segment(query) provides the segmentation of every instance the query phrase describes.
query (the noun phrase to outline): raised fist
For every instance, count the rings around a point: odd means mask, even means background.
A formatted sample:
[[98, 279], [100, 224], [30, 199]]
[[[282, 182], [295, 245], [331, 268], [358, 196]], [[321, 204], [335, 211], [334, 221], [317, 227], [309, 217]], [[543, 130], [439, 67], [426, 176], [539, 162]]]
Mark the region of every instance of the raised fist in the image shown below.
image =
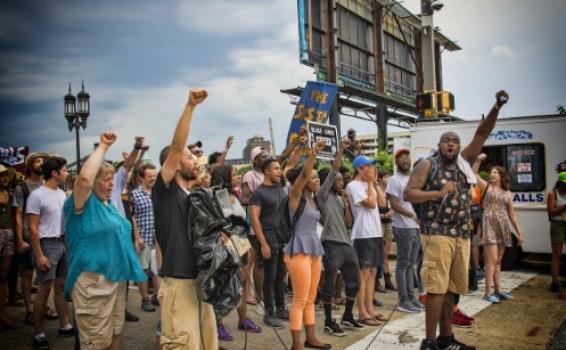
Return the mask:
[[487, 156], [485, 153], [481, 153], [478, 157], [478, 161], [484, 162], [483, 161], [487, 158]]
[[105, 145], [110, 146], [116, 141], [117, 137], [117, 136], [114, 132], [106, 131], [108, 132], [103, 132], [100, 136], [100, 143]]
[[139, 149], [137, 148], [141, 148], [144, 142], [145, 138], [146, 137], [141, 136], [137, 136], [135, 139], [135, 141], [134, 148]]
[[507, 92], [503, 90], [501, 90], [496, 93], [496, 104], [497, 108], [500, 108], [509, 101], [509, 96]]
[[189, 95], [189, 105], [194, 106], [195, 106], [201, 103], [206, 99], [208, 95], [207, 91], [201, 88], [194, 88], [190, 90]]
[[339, 146], [341, 150], [343, 150], [349, 148], [351, 144], [352, 143], [350, 139], [346, 138], [343, 138], [340, 142], [340, 146]]
[[229, 136], [227, 139], [225, 147], [226, 150], [229, 150], [233, 144], [235, 139], [234, 136]]
[[318, 153], [323, 150], [326, 146], [326, 142], [325, 141], [320, 139], [320, 140], [317, 141], [313, 147], [313, 151], [316, 153]]

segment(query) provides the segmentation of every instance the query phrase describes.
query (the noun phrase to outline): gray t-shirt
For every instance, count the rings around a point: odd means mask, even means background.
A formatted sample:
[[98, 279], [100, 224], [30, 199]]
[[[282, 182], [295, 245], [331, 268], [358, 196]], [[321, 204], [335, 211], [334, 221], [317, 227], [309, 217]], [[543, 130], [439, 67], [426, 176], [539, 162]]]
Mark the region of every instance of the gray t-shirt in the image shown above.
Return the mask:
[[330, 241], [352, 245], [345, 222], [344, 214], [345, 212], [345, 207], [341, 197], [331, 193], [331, 190], [334, 185], [335, 179], [337, 175], [337, 171], [331, 169], [316, 195], [317, 202], [322, 216], [323, 228], [321, 239], [321, 241]]
[[[391, 196], [395, 196], [399, 200], [399, 204], [405, 209], [409, 211], [414, 214], [415, 213], [412, 204], [409, 202], [404, 200], [404, 196], [403, 194], [409, 180], [409, 176], [398, 172], [389, 179], [387, 184], [386, 193]], [[399, 213], [395, 212], [392, 221], [392, 226], [396, 228], [406, 228], [410, 229], [419, 228], [419, 226], [416, 221], [406, 216]]]
[[188, 279], [195, 279], [197, 275], [196, 259], [189, 236], [189, 229], [188, 204], [187, 200], [188, 194], [185, 190], [180, 187], [174, 179], [166, 186], [160, 172], [152, 191], [152, 196], [155, 218], [155, 226], [156, 238], [161, 249], [163, 257], [163, 262], [161, 271], [161, 275], [175, 278]]
[[[302, 253], [313, 256], [322, 256], [324, 252], [320, 239], [317, 233], [317, 225], [321, 217], [319, 210], [307, 202], [304, 209], [295, 226], [293, 238], [291, 240], [284, 248], [284, 252], [288, 254], [293, 254]], [[293, 219], [294, 212], [290, 212], [291, 220]]]
[[42, 186], [30, 194], [26, 204], [26, 213], [39, 215], [39, 238], [60, 237], [62, 234], [62, 228], [61, 224], [62, 220], [62, 211], [64, 202], [66, 198], [65, 194], [62, 190], [58, 188], [54, 190], [46, 186]]
[[[22, 208], [24, 217], [25, 215], [25, 207], [26, 199], [22, 188], [19, 184], [15, 189], [14, 192], [13, 207]], [[27, 180], [24, 180], [30, 194], [35, 190], [41, 187], [41, 181], [37, 182], [25, 179]], [[23, 219], [23, 236], [24, 240], [29, 241], [28, 220]]]
[[266, 186], [263, 184], [258, 187], [252, 194], [250, 198], [249, 204], [261, 207], [260, 216], [260, 221], [263, 232], [267, 239], [274, 242], [273, 239], [276, 239], [276, 230], [278, 230], [280, 221], [279, 214], [279, 208], [282, 200], [287, 196], [278, 182], [272, 186]]

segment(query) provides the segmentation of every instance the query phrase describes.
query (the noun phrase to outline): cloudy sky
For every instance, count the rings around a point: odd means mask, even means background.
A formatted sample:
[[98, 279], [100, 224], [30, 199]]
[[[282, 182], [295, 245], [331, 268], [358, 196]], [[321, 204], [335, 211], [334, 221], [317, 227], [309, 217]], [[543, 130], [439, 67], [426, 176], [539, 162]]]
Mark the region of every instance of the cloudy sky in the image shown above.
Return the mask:
[[[76, 94], [82, 78], [91, 97], [92, 111], [87, 129], [83, 131], [81, 141], [83, 155], [91, 150], [101, 130], [114, 130], [120, 135], [116, 146], [111, 149], [109, 158], [117, 158], [120, 152], [130, 148], [135, 135], [145, 135], [152, 148], [149, 157], [155, 159], [157, 152], [169, 142], [191, 86], [203, 86], [209, 90], [209, 99], [195, 114], [190, 141], [203, 140], [205, 151], [220, 150], [228, 134], [234, 135], [237, 141], [229, 156], [239, 158], [246, 139], [256, 133], [269, 138], [267, 118], [273, 119], [277, 150], [281, 151], [293, 110], [288, 97], [280, 93], [280, 89], [302, 85], [313, 76], [311, 68], [300, 65], [298, 55], [297, 13], [295, 0], [188, 0], [166, 1], [144, 0], [55, 1], [7, 0], [0, 3], [0, 147], [29, 145], [32, 150], [56, 151], [74, 161], [74, 135], [67, 130], [63, 114], [63, 99], [70, 81]], [[442, 32], [463, 47], [463, 51], [443, 54], [445, 88], [456, 95], [456, 115], [471, 119], [479, 117], [492, 104], [494, 92], [504, 87], [512, 97], [503, 116], [555, 113], [557, 104], [566, 105], [566, 1], [560, 0], [445, 0], [446, 6], [435, 17], [435, 25], [442, 27]], [[374, 125], [345, 118], [343, 128], [356, 127], [360, 134], [375, 132]], [[419, 12], [419, 0], [408, 0], [403, 4], [415, 13]]]

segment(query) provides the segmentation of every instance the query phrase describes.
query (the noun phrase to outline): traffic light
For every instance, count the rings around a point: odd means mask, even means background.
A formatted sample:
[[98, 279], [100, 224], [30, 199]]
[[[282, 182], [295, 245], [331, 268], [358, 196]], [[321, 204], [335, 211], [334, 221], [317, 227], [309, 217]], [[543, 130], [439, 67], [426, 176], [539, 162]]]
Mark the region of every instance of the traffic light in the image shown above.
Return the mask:
[[426, 91], [422, 94], [418, 94], [416, 98], [416, 106], [423, 115], [428, 118], [436, 114], [436, 110], [437, 100], [435, 96], [435, 91]]
[[437, 110], [439, 114], [442, 114], [449, 115], [451, 111], [455, 110], [455, 104], [454, 95], [451, 93], [447, 91], [441, 91], [436, 93], [437, 101]]

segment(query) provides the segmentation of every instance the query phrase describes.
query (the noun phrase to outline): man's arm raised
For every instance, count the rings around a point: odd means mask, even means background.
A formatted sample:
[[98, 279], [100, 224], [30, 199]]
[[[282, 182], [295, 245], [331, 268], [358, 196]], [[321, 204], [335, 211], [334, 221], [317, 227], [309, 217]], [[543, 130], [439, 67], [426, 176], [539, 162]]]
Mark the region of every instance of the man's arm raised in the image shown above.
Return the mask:
[[486, 119], [481, 121], [471, 142], [462, 152], [462, 156], [471, 164], [473, 164], [477, 156], [480, 154], [484, 144], [494, 128], [498, 117], [499, 111], [503, 105], [507, 103], [509, 96], [503, 89], [496, 94], [496, 102], [487, 116]]
[[160, 172], [165, 184], [168, 185], [173, 179], [187, 142], [189, 134], [192, 115], [196, 106], [201, 103], [207, 98], [208, 94], [206, 90], [199, 88], [193, 88], [189, 93], [189, 99], [177, 124], [170, 148], [169, 152]]

